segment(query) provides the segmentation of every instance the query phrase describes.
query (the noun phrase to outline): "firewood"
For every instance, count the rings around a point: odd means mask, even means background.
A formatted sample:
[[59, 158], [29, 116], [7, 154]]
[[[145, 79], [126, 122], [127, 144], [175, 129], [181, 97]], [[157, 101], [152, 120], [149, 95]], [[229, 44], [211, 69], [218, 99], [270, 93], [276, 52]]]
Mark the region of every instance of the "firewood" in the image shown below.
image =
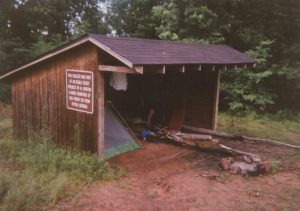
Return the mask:
[[253, 157], [258, 157], [260, 156], [250, 153], [235, 149], [228, 147], [222, 144], [219, 144], [220, 147], [224, 150], [230, 153], [234, 153], [242, 155], [245, 155]]
[[185, 125], [183, 125], [182, 129], [198, 133], [210, 135], [219, 137], [227, 139], [232, 139], [237, 140], [261, 142], [275, 145], [288, 147], [296, 149], [300, 149], [300, 146], [289, 144], [277, 141], [267, 139], [244, 136], [240, 136], [234, 135], [228, 133], [217, 131], [201, 128], [193, 126]]
[[183, 133], [179, 135], [178, 136], [184, 139], [191, 140], [199, 140], [210, 141], [212, 140], [212, 136], [208, 135], [197, 134], [193, 133]]
[[262, 142], [272, 144], [281, 146], [290, 147], [296, 149], [300, 149], [300, 146], [289, 144], [276, 141], [265, 139], [259, 138], [255, 138], [246, 136], [242, 136], [243, 140], [249, 140], [258, 142]]
[[239, 139], [240, 141], [241, 137], [240, 136], [236, 136], [228, 133], [217, 131], [206, 129], [198, 127], [186, 125], [183, 125], [182, 129], [193, 132], [198, 133], [210, 135], [219, 137], [223, 138], [232, 139]]

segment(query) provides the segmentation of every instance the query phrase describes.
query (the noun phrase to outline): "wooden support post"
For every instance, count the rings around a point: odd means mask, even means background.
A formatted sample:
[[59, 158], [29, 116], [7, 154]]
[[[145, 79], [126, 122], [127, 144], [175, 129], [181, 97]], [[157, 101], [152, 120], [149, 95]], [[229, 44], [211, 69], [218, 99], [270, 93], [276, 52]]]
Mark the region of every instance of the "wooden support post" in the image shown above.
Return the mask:
[[97, 93], [97, 111], [98, 109], [97, 116], [98, 129], [97, 134], [97, 153], [99, 158], [102, 159], [103, 159], [104, 153], [104, 125], [105, 111], [104, 107], [105, 105], [104, 101], [105, 101], [104, 95], [105, 91], [104, 76], [102, 72], [100, 72], [96, 74], [96, 83], [97, 89], [96, 87]]
[[215, 71], [215, 65], [213, 65], [212, 70], [213, 71]]
[[217, 70], [215, 80], [214, 95], [212, 107], [212, 124], [211, 128], [214, 130], [218, 129], [217, 128], [217, 122], [218, 112], [219, 96], [220, 79], [220, 75], [221, 71], [219, 70]]
[[162, 72], [164, 75], [166, 72], [166, 67], [167, 66], [163, 65]]

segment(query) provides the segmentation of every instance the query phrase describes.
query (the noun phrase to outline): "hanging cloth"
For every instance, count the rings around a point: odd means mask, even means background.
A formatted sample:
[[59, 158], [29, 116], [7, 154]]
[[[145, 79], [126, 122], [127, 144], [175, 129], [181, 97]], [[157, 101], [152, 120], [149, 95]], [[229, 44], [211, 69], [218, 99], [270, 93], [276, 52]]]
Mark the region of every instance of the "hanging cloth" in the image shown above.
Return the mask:
[[127, 80], [127, 74], [125, 73], [114, 72], [111, 74], [110, 81], [110, 86], [114, 88], [115, 90], [120, 91], [120, 90], [125, 91], [127, 90], [128, 83]]

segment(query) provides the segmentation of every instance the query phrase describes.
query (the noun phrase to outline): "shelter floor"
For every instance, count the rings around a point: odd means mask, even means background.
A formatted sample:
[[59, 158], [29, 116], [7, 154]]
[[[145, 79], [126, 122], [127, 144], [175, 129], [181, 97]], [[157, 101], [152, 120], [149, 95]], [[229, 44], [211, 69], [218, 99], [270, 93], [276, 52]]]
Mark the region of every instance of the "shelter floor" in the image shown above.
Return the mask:
[[148, 142], [142, 141], [144, 148], [118, 156], [110, 160], [111, 163], [127, 170], [126, 176], [115, 181], [111, 181], [92, 185], [85, 187], [83, 191], [74, 198], [68, 201], [62, 201], [56, 208], [64, 210], [182, 210], [298, 210], [300, 207], [300, 164], [296, 163], [292, 167], [290, 158], [298, 156], [299, 159], [299, 151], [292, 150], [280, 147], [267, 145], [263, 144], [245, 143], [234, 141], [226, 141], [226, 145], [262, 155], [280, 161], [283, 167], [278, 173], [251, 178], [245, 178], [239, 175], [232, 175], [219, 169], [219, 159], [227, 155], [220, 153], [198, 151], [169, 144]]

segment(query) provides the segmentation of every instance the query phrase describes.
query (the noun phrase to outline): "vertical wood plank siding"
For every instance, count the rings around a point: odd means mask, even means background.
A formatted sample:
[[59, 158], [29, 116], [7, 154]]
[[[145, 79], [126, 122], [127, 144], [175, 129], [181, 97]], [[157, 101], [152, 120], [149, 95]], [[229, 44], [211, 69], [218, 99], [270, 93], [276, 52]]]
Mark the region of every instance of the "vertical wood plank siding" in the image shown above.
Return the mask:
[[98, 81], [103, 82], [102, 76], [98, 70], [98, 56], [97, 47], [90, 44], [85, 44], [39, 64], [26, 70], [24, 74], [15, 79], [12, 84], [13, 116], [14, 131], [17, 136], [26, 139], [42, 129], [49, 131], [52, 137], [58, 144], [66, 146], [74, 146], [88, 151], [97, 152], [98, 148], [98, 100], [94, 101], [94, 114], [89, 114], [83, 113], [66, 109], [65, 69], [71, 69], [93, 71], [95, 75], [95, 99], [99, 97], [104, 99], [104, 90], [99, 93], [99, 89], [97, 89]]

